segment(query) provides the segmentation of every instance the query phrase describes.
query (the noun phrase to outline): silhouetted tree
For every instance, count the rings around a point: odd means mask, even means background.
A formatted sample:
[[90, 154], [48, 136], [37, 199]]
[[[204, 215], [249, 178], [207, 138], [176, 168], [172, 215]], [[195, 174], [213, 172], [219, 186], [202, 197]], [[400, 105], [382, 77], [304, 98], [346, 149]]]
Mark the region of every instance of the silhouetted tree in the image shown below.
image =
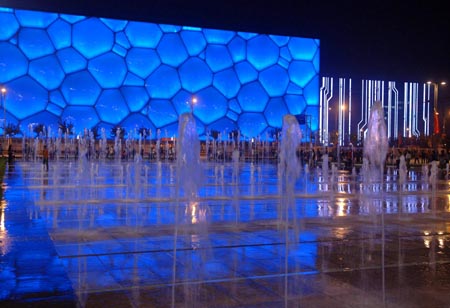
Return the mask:
[[43, 125], [45, 124], [40, 123], [36, 124], [33, 128], [33, 132], [36, 133], [36, 136], [39, 136], [44, 133], [45, 126]]
[[20, 129], [19, 125], [11, 123], [10, 123], [6, 126], [5, 131], [5, 135], [9, 137], [12, 137], [16, 135], [23, 135], [23, 133]]
[[101, 138], [100, 129], [98, 125], [95, 126], [90, 129], [95, 140], [99, 139]]
[[63, 134], [73, 135], [74, 134], [73, 130], [74, 128], [74, 124], [68, 121], [65, 120], [61, 122], [58, 122], [58, 126], [61, 130]]
[[217, 140], [219, 136], [220, 132], [215, 130], [211, 130], [210, 132], [210, 136], [215, 140]]
[[236, 130], [232, 130], [229, 134], [230, 139], [231, 139], [235, 141], [240, 141], [238, 140], [237, 139], [239, 135], [239, 130], [235, 129]]
[[145, 141], [145, 139], [149, 138], [150, 133], [150, 129], [145, 127], [141, 127], [138, 129], [138, 133], [144, 138]]
[[120, 129], [120, 134], [119, 138], [122, 139], [124, 139], [126, 135], [126, 129], [120, 126], [115, 126], [111, 129], [111, 133], [110, 133], [113, 138], [116, 138], [118, 129]]

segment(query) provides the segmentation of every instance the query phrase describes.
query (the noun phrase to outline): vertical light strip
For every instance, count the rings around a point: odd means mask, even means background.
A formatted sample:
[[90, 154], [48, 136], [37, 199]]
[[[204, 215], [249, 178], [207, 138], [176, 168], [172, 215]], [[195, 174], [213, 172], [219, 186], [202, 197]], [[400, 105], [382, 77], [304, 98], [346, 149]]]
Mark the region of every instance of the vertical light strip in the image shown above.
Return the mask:
[[323, 119], [321, 118], [319, 123], [320, 131], [320, 139], [322, 144], [329, 144], [329, 107], [330, 101], [333, 96], [333, 77], [322, 77], [322, 85], [320, 89], [320, 100], [321, 106], [320, 111], [323, 115]]
[[407, 92], [406, 100], [407, 102], [407, 119], [406, 117], [407, 125], [407, 136], [408, 138], [412, 136], [412, 131], [411, 108], [411, 84], [409, 81], [406, 88]]
[[350, 142], [351, 138], [351, 122], [352, 116], [351, 116], [352, 98], [352, 81], [350, 77], [349, 82], [348, 99], [348, 139]]
[[345, 132], [346, 114], [346, 110], [348, 110], [348, 104], [346, 104], [347, 97], [346, 92], [347, 92], [346, 87], [347, 89], [347, 83], [345, 78], [343, 78], [343, 90], [342, 113], [342, 120], [343, 118], [342, 125], [342, 139], [341, 137], [342, 142], [341, 145], [344, 145], [345, 141]]
[[323, 91], [324, 93], [325, 83], [326, 77], [322, 77], [322, 84], [319, 90], [319, 141], [322, 145], [323, 141], [324, 125], [323, 117], [324, 119], [324, 112], [323, 110], [324, 102], [323, 95], [324, 97]]
[[365, 124], [366, 128], [364, 131], [364, 137], [365, 139], [367, 129], [368, 127], [370, 112], [370, 108], [372, 104], [373, 94], [373, 83], [371, 80], [367, 80], [369, 81], [366, 81], [367, 88], [366, 86], [367, 92], [366, 108], [365, 117]]
[[410, 94], [411, 108], [410, 106], [411, 114], [410, 116], [412, 120], [411, 130], [411, 134], [412, 136], [416, 136], [416, 110], [415, 91], [415, 83], [411, 83], [410, 86]]
[[363, 139], [365, 136], [366, 128], [368, 121], [368, 117], [370, 102], [370, 97], [371, 93], [370, 88], [371, 84], [370, 81], [366, 80], [365, 79], [365, 83], [364, 110], [364, 124], [362, 132], [363, 136], [362, 135]]
[[368, 100], [366, 106], [366, 113], [365, 124], [368, 124], [369, 120], [370, 108], [372, 105], [373, 97], [373, 93], [374, 91], [373, 86], [374, 82], [372, 80], [368, 80]]
[[415, 132], [415, 117], [414, 110], [415, 112], [414, 94], [414, 84], [415, 83], [411, 82], [409, 87], [410, 89], [410, 111], [411, 127], [411, 137], [414, 136]]
[[327, 141], [327, 145], [329, 142], [329, 108], [330, 102], [334, 95], [334, 79], [332, 78], [330, 78], [328, 83], [329, 95], [327, 99], [327, 103], [326, 107], [327, 111], [327, 135], [326, 133]]
[[379, 80], [377, 81], [376, 82], [376, 96], [374, 100], [374, 102], [379, 101], [381, 101], [381, 92], [382, 94], [381, 81]]
[[431, 90], [430, 89], [430, 85], [428, 85], [427, 94], [428, 98], [427, 99], [427, 110], [428, 126], [428, 134], [431, 135], [430, 132], [429, 126], [430, 120], [430, 102], [431, 96], [430, 98], [431, 93], [430, 95]]
[[426, 83], [428, 84], [426, 85], [427, 101], [427, 109], [428, 127], [428, 134], [431, 135], [430, 128], [430, 126], [429, 128], [431, 120], [430, 116], [431, 102], [431, 84]]
[[409, 111], [408, 118], [409, 128], [409, 132], [408, 137], [412, 137], [413, 129], [412, 115], [413, 111], [412, 96], [412, 84], [410, 81], [408, 89], [408, 103]]
[[404, 82], [404, 98], [403, 102], [404, 106], [403, 111], [403, 134], [402, 134], [405, 138], [407, 135], [407, 113], [408, 109], [407, 106], [407, 97], [408, 93], [407, 91], [408, 83], [406, 82]]
[[368, 125], [370, 112], [370, 108], [372, 104], [373, 98], [373, 81], [369, 80], [368, 81], [368, 91], [367, 96], [368, 98], [366, 106], [366, 118], [365, 120], [367, 125]]
[[343, 131], [342, 133], [343, 116], [344, 96], [344, 88], [345, 82], [344, 78], [339, 78], [339, 90], [338, 109], [338, 144], [342, 146], [342, 137]]
[[398, 139], [399, 126], [399, 96], [398, 91], [396, 87], [396, 83], [394, 81], [392, 86], [394, 94], [394, 138], [397, 139]]
[[377, 92], [377, 81], [375, 80], [371, 80], [369, 81], [371, 84], [371, 102], [370, 107], [372, 106], [374, 101], [376, 100], [378, 90]]
[[388, 95], [387, 100], [388, 98], [388, 104], [387, 121], [388, 139], [391, 138], [391, 126], [392, 116], [391, 118], [392, 110], [391, 112], [392, 104], [392, 83], [390, 80], [388, 83]]
[[358, 141], [361, 141], [362, 137], [361, 135], [363, 127], [364, 119], [364, 109], [365, 87], [365, 82], [363, 79], [361, 82], [361, 120], [358, 122], [357, 127], [357, 131]]
[[419, 123], [419, 99], [418, 101], [419, 92], [418, 83], [414, 83], [413, 94], [414, 92], [414, 113], [415, 131], [415, 136], [418, 137], [420, 136]]
[[426, 85], [424, 82], [423, 86], [422, 105], [422, 119], [424, 123], [424, 134], [425, 136], [429, 136], [429, 127], [427, 114], [426, 101]]
[[374, 90], [373, 100], [372, 104], [379, 100], [380, 93], [379, 82], [380, 81], [374, 80], [373, 88]]

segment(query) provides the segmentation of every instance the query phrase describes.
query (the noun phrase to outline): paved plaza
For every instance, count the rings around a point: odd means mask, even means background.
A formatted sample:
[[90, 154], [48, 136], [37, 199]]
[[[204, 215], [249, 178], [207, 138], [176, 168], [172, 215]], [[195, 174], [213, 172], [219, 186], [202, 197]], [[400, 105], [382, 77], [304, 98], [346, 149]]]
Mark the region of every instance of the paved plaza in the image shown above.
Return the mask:
[[406, 183], [399, 185], [394, 171], [390, 170], [383, 185], [363, 185], [357, 177], [342, 173], [336, 178], [325, 178], [315, 169], [300, 176], [292, 195], [283, 191], [277, 176], [277, 165], [244, 163], [204, 164], [205, 177], [194, 201], [184, 198], [177, 183], [176, 167], [173, 163], [95, 162], [65, 161], [51, 162], [49, 172], [44, 171], [40, 162], [16, 161], [8, 166], [4, 180], [4, 198], [0, 206], [0, 307], [335, 307], [450, 307], [450, 207], [447, 181], [440, 178], [435, 184], [420, 178], [420, 173], [411, 172]]

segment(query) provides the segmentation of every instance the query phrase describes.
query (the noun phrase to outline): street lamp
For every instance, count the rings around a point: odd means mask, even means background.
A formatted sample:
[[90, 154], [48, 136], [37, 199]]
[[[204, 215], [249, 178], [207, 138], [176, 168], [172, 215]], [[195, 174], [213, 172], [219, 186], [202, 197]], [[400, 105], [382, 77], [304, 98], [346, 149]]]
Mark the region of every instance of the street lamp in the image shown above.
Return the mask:
[[190, 104], [191, 109], [191, 113], [193, 113], [194, 104], [198, 103], [197, 102], [197, 98], [195, 97], [196, 96], [192, 97]]

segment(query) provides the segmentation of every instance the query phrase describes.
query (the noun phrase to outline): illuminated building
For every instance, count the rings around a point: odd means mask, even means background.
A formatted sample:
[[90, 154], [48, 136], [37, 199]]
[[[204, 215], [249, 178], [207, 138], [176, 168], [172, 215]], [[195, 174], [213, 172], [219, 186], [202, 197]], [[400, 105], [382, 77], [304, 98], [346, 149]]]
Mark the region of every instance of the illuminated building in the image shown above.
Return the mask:
[[384, 81], [378, 80], [363, 80], [355, 82], [348, 78], [341, 78], [323, 77], [321, 82], [319, 110], [320, 110], [319, 137], [321, 144], [328, 144], [330, 140], [330, 134], [335, 131], [338, 135], [338, 141], [340, 145], [346, 145], [350, 143], [351, 136], [355, 136], [356, 141], [360, 142], [364, 139], [368, 123], [370, 108], [375, 101], [381, 101], [384, 108], [388, 137], [391, 141], [406, 138], [430, 137], [433, 133], [432, 126], [434, 122], [433, 115], [433, 100], [437, 98], [432, 86], [428, 83]]
[[52, 132], [57, 132], [59, 123], [72, 123], [76, 133], [95, 127], [104, 128], [108, 131], [117, 125], [126, 129], [146, 128], [154, 132], [159, 130], [170, 136], [176, 135], [179, 115], [193, 110], [200, 136], [204, 137], [209, 131], [228, 132], [239, 130], [244, 137], [269, 136], [282, 124], [284, 114], [307, 115], [311, 118], [307, 130], [316, 131], [318, 122], [320, 45], [318, 39], [270, 35], [101, 18], [2, 8], [0, 12], [0, 84], [7, 89], [6, 120], [21, 126], [23, 131], [30, 131], [34, 124], [44, 124]]

